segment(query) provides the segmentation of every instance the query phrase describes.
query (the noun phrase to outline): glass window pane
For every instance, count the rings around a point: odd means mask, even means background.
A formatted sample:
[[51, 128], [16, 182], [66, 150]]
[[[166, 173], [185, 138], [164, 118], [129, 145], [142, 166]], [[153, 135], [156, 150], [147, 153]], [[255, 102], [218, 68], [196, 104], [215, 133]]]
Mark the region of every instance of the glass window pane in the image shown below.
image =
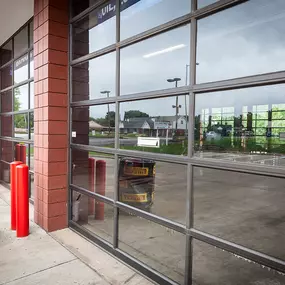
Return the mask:
[[283, 259], [285, 259], [285, 249], [279, 247], [285, 233], [284, 220], [285, 212], [284, 205], [285, 201], [284, 188], [284, 179], [219, 170], [202, 168], [194, 168], [194, 227], [200, 230], [258, 251]]
[[72, 70], [72, 81], [73, 85], [72, 92], [72, 100], [75, 101], [91, 100], [92, 99], [112, 97], [115, 96], [116, 68], [116, 56], [115, 52], [96, 58], [84, 63], [74, 66]]
[[115, 6], [111, 0], [109, 2], [94, 10], [84, 18], [78, 21], [73, 24], [73, 58], [77, 58], [79, 57], [98, 50], [115, 43], [116, 39], [116, 27]]
[[106, 105], [102, 105], [86, 107], [74, 108], [72, 112], [72, 143], [79, 144], [92, 145], [104, 147], [114, 147], [115, 129], [115, 104], [110, 104]]
[[28, 84], [18, 87], [14, 88], [14, 111], [16, 111], [27, 110], [28, 108], [29, 93], [28, 92]]
[[30, 82], [30, 107], [28, 108], [33, 109], [34, 109], [34, 82]]
[[285, 277], [280, 273], [255, 263], [231, 253], [212, 246], [197, 240], [193, 240], [193, 284], [213, 285], [237, 285], [241, 284], [268, 285], [280, 285], [285, 284]]
[[26, 50], [28, 49], [28, 26], [27, 26], [21, 30], [14, 38], [14, 58], [20, 55]]
[[29, 168], [31, 171], [34, 171], [34, 146], [35, 145], [31, 144], [29, 146], [30, 155]]
[[157, 224], [123, 211], [119, 211], [119, 248], [142, 262], [180, 284], [182, 284], [184, 280], [185, 258], [185, 243], [186, 239], [184, 235]]
[[0, 66], [3, 65], [8, 62], [12, 59], [12, 40], [10, 40], [10, 41], [0, 48]]
[[34, 42], [33, 44], [34, 39], [33, 36], [34, 22], [32, 21], [29, 25], [29, 47], [33, 47], [33, 46]]
[[219, 0], [197, 0], [197, 3], [198, 9], [203, 7], [214, 3], [218, 1]]
[[15, 155], [14, 146], [16, 143], [10, 141], [0, 140], [0, 146], [2, 151], [1, 154], [1, 160], [6, 161], [4, 162], [11, 163], [13, 160], [14, 162]]
[[12, 90], [9, 90], [3, 93], [1, 93], [1, 111], [2, 113], [7, 112], [11, 112], [13, 110], [12, 105]]
[[73, 17], [79, 14], [96, 3], [99, 0], [72, 0], [72, 15]]
[[284, 70], [285, 54], [283, 50], [285, 39], [284, 35], [285, 3], [283, 0], [270, 1], [264, 0], [252, 0], [225, 10], [200, 20], [197, 25], [198, 30], [197, 39], [197, 83], [220, 80]]
[[187, 155], [188, 149], [188, 136], [187, 132], [188, 124], [188, 106], [189, 99], [188, 94], [184, 96], [182, 96], [154, 99], [126, 102], [120, 104], [120, 149], [136, 150], [159, 153], [164, 153], [176, 155]]
[[30, 197], [33, 198], [34, 198], [34, 174], [32, 173], [31, 172], [29, 176], [30, 178]]
[[20, 114], [14, 115], [14, 137], [22, 138], [28, 140], [28, 113], [24, 114]]
[[34, 62], [33, 51], [31, 51], [30, 54], [30, 78], [33, 78], [34, 76]]
[[97, 152], [91, 152], [72, 149], [72, 163], [73, 167], [72, 180], [72, 184], [80, 187], [92, 192], [111, 198], [113, 198], [114, 187], [114, 183], [113, 179], [114, 175], [114, 165], [115, 167], [114, 155], [101, 153]]
[[[184, 165], [174, 164], [146, 159], [141, 159], [128, 157], [124, 157], [119, 159], [119, 200], [124, 203], [128, 204], [132, 206], [175, 221], [180, 223], [185, 224], [186, 210], [186, 180], [187, 167]], [[169, 201], [171, 201], [171, 207], [169, 207]], [[173, 191], [175, 188], [175, 194]]]
[[[221, 159], [235, 162], [264, 164], [276, 167], [284, 167], [285, 163], [283, 156], [285, 152], [285, 134], [281, 128], [277, 135], [273, 128], [285, 127], [285, 114], [283, 121], [282, 112], [278, 113], [279, 120], [272, 120], [274, 112], [278, 112], [277, 104], [284, 102], [284, 95], [285, 85], [276, 85], [274, 86], [266, 86], [227, 91], [222, 91], [196, 95], [195, 104], [195, 155], [199, 157]], [[210, 111], [208, 118], [203, 117], [203, 109], [208, 108], [211, 110], [225, 106], [234, 106], [234, 120], [222, 122], [213, 120], [215, 115]], [[271, 112], [274, 104], [276, 110]]]
[[1, 161], [0, 163], [1, 169], [1, 180], [6, 183], [9, 184], [10, 184], [10, 165], [7, 163]]
[[113, 228], [113, 220], [114, 212], [113, 207], [105, 203], [93, 198], [87, 196], [73, 190], [72, 201], [72, 220], [90, 232], [102, 238], [112, 244]]
[[121, 40], [125, 39], [136, 34], [140, 33], [159, 25], [186, 14], [190, 12], [190, 0], [180, 0], [178, 5], [175, 1], [169, 0], [150, 1], [146, 0], [126, 0], [121, 2], [120, 10], [121, 12], [120, 18], [121, 22], [120, 26], [121, 32]]
[[121, 95], [162, 89], [180, 87], [189, 84], [190, 42], [190, 24], [165, 33], [160, 35], [122, 49], [121, 52], [121, 86]]
[[9, 65], [4, 68], [0, 70], [0, 83], [1, 89], [4, 89], [12, 85], [12, 65]]
[[29, 139], [33, 140], [34, 138], [34, 112], [30, 112], [32, 113], [29, 113], [30, 125], [30, 130]]
[[1, 119], [1, 130], [2, 136], [12, 137], [13, 135], [13, 119], [11, 115], [7, 115], [9, 116], [2, 116]]
[[14, 84], [16, 84], [28, 79], [28, 54], [25, 55], [14, 62]]

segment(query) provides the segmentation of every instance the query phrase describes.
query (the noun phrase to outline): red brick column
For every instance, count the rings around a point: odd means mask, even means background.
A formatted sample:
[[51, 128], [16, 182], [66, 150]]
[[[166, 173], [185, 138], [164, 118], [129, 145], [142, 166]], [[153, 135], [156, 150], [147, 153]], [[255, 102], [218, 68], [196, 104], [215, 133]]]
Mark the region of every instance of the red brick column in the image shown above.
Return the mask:
[[35, 87], [35, 98], [34, 123], [35, 127], [34, 148], [35, 192], [35, 222], [48, 231], [53, 231], [67, 227], [67, 193], [68, 189], [67, 178], [68, 163], [67, 158], [68, 136], [68, 121], [67, 108], [68, 96], [67, 92], [68, 72], [68, 0], [35, 0], [34, 4], [34, 61], [35, 69], [34, 73]]

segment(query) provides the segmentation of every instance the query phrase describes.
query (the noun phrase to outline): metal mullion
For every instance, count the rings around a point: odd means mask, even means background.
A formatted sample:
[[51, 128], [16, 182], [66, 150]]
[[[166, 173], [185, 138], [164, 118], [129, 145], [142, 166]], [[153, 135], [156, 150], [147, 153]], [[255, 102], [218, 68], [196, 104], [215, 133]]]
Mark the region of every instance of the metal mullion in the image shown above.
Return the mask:
[[235, 172], [239, 172], [247, 174], [259, 175], [263, 176], [279, 178], [285, 178], [285, 173], [284, 168], [279, 167], [281, 168], [268, 167], [261, 165], [260, 166], [256, 164], [252, 163], [241, 163], [229, 162], [224, 160], [212, 159], [211, 158], [203, 159], [192, 157], [194, 158], [190, 158], [190, 162], [193, 166], [219, 170], [222, 170]]
[[72, 65], [72, 66], [77, 64], [84, 63], [92, 59], [94, 59], [98, 57], [102, 56], [115, 51], [116, 49], [116, 44], [113, 44], [106, 47], [88, 54], [76, 59], [70, 61], [70, 65]]
[[71, 187], [74, 191], [79, 192], [85, 195], [97, 200], [101, 202], [103, 202], [109, 205], [113, 206], [114, 204], [114, 200], [105, 196], [99, 194], [95, 192], [88, 191], [88, 190], [79, 186], [73, 185], [75, 184], [70, 184], [70, 189]]
[[116, 101], [115, 97], [111, 97], [107, 98], [101, 98], [89, 100], [80, 101], [74, 102], [70, 102], [70, 106], [73, 107], [80, 107], [96, 105], [110, 104], [114, 104]]
[[189, 23], [191, 19], [191, 13], [189, 13], [185, 15], [172, 20], [150, 29], [146, 31], [133, 36], [121, 41], [118, 44], [121, 48], [129, 46], [129, 45], [143, 41], [147, 39], [158, 35], [169, 31]]
[[244, 77], [237, 78], [224, 80], [220, 81], [205, 83], [198, 84], [193, 86], [193, 91], [197, 93], [210, 92], [238, 89], [239, 88], [244, 88], [260, 86], [268, 85], [285, 83], [285, 71], [278, 71], [280, 72], [275, 72], [257, 75], [253, 75]]
[[109, 154], [115, 154], [115, 149], [111, 148], [107, 148], [101, 147], [90, 145], [83, 145], [71, 143], [70, 146], [71, 149], [74, 149], [88, 151], [92, 151], [104, 153]]
[[192, 276], [193, 252], [192, 238], [190, 235], [186, 234], [185, 237], [186, 237], [185, 256], [185, 265], [184, 284], [186, 285], [191, 285], [192, 283]]
[[[118, 249], [119, 229], [119, 208], [114, 205], [113, 235], [113, 247]], [[119, 195], [118, 190], [119, 192], [118, 183], [119, 185], [118, 176], [119, 169], [118, 168], [119, 158], [116, 152], [114, 157], [115, 161], [114, 172], [114, 198], [115, 204], [119, 199]], [[115, 94], [116, 98], [120, 96], [120, 49], [116, 46], [116, 81], [115, 85], [116, 85]], [[116, 101], [115, 108], [115, 149], [119, 149], [119, 136], [120, 138], [119, 127], [120, 120], [119, 111], [119, 103]], [[120, 42], [120, 0], [116, 0], [116, 43]]]
[[205, 233], [199, 230], [194, 229], [190, 229], [189, 234], [194, 238], [201, 241], [224, 250], [253, 261], [259, 264], [263, 265], [281, 272], [285, 273], [285, 261], [262, 253], [257, 251], [229, 241], [217, 237], [210, 234]]
[[155, 215], [151, 213], [145, 211], [138, 208], [133, 207], [127, 204], [118, 201], [114, 203], [118, 206], [118, 208], [124, 211], [125, 212], [130, 213], [143, 218], [150, 221], [176, 231], [185, 235], [187, 231], [185, 226], [176, 222], [160, 216]]
[[0, 136], [0, 139], [3, 140], [14, 142], [23, 142], [29, 144], [33, 144], [34, 142], [30, 140], [24, 140], [26, 139], [12, 137]]
[[193, 13], [193, 17], [198, 18], [203, 18], [211, 15], [220, 11], [228, 8], [235, 5], [245, 2], [249, 1], [247, 0], [221, 0], [214, 3], [201, 8], [197, 10]]
[[33, 109], [27, 109], [25, 110], [18, 111], [12, 112], [14, 111], [10, 112], [6, 112], [0, 114], [3, 116], [7, 116], [20, 114], [24, 114], [28, 112], [32, 112], [35, 110]]
[[193, 12], [197, 10], [197, 1], [200, 1], [198, 0], [191, 0], [191, 11]]

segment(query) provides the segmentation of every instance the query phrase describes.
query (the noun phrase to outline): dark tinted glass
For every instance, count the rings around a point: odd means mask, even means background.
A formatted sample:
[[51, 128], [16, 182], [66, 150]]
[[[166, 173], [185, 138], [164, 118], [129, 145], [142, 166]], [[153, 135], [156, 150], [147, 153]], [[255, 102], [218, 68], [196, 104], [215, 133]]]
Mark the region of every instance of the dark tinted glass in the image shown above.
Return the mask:
[[14, 162], [15, 152], [15, 147], [14, 149], [15, 143], [10, 141], [0, 140], [0, 144], [2, 152], [1, 153], [1, 160], [6, 161], [4, 162], [11, 163], [13, 160]]
[[29, 176], [30, 178], [30, 197], [34, 198], [34, 174], [31, 173]]
[[146, 0], [128, 0], [126, 1], [121, 1], [120, 12], [121, 10], [121, 23], [120, 27], [121, 31], [121, 40], [147, 30], [156, 26], [164, 23], [190, 12], [190, 0], [181, 0], [178, 2], [170, 0], [156, 0], [152, 1]]
[[12, 40], [10, 40], [10, 41], [0, 48], [0, 66], [6, 63], [12, 59]]
[[[118, 175], [119, 185], [119, 200], [129, 205], [140, 209], [175, 221], [180, 223], [185, 224], [186, 210], [186, 178], [187, 168], [185, 165], [181, 165], [145, 159], [126, 157], [119, 159], [119, 171]], [[169, 207], [169, 201], [171, 201], [171, 207]], [[176, 192], [172, 192], [174, 188]]]
[[33, 47], [33, 46], [34, 42], [33, 44], [34, 39], [33, 36], [34, 22], [32, 21], [29, 25], [29, 47]]
[[131, 150], [136, 150], [160, 153], [164, 153], [178, 155], [187, 155], [188, 143], [187, 141], [188, 137], [187, 131], [188, 121], [188, 95], [182, 96], [154, 99], [126, 102], [120, 104], [120, 148]]
[[79, 14], [85, 10], [86, 9], [95, 4], [99, 1], [97, 0], [72, 0], [72, 15], [73, 17]]
[[8, 65], [0, 70], [0, 83], [1, 89], [4, 89], [12, 85], [12, 65]]
[[4, 112], [11, 112], [13, 110], [12, 105], [12, 90], [8, 90], [8, 91], [1, 93], [1, 110], [2, 114]]
[[13, 119], [11, 115], [7, 116], [2, 116], [1, 119], [1, 132], [2, 136], [12, 137], [13, 135]]
[[264, 285], [281, 285], [285, 284], [285, 277], [280, 273], [250, 261], [250, 260], [242, 258], [238, 256], [207, 244], [200, 241], [194, 240], [193, 243], [193, 284], [214, 285], [237, 285], [244, 284]]
[[115, 88], [116, 60], [116, 56], [114, 52], [109, 54], [96, 58], [84, 63], [74, 66], [72, 70], [72, 78], [73, 82], [72, 95], [72, 100], [75, 101], [91, 100], [92, 99], [103, 98], [115, 96]]
[[107, 104], [109, 105], [92, 106], [88, 107], [74, 108], [72, 111], [72, 143], [81, 144], [87, 144], [104, 147], [114, 147], [115, 129], [115, 104]]
[[283, 157], [285, 150], [285, 102], [284, 95], [285, 85], [276, 85], [228, 91], [208, 93], [196, 95], [195, 118], [195, 141], [196, 155], [205, 158], [212, 158], [245, 163], [255, 163], [279, 167], [284, 167], [285, 163]]
[[33, 78], [34, 76], [34, 62], [33, 51], [31, 51], [30, 54], [30, 78]]
[[5, 182], [6, 183], [10, 184], [10, 166], [9, 164], [4, 162], [0, 162], [1, 170], [1, 180]]
[[144, 263], [148, 266], [156, 270], [177, 282], [181, 285], [183, 283], [185, 272], [184, 273], [185, 263], [185, 243], [186, 239], [184, 235], [144, 219], [137, 217], [125, 212], [120, 211], [119, 216], [119, 248]]
[[29, 39], [28, 36], [28, 26], [27, 26], [21, 30], [14, 38], [14, 58], [20, 55], [26, 50], [28, 49], [28, 43]]
[[[190, 24], [182, 27], [146, 40], [128, 47], [121, 50], [121, 95], [161, 89], [172, 88], [189, 84], [189, 78], [188, 67], [190, 60]], [[173, 79], [177, 79], [177, 81], [173, 81]], [[173, 82], [168, 82], [169, 80]]]
[[285, 17], [285, 1], [281, 0], [270, 1], [264, 0], [252, 0], [240, 5], [230, 8], [198, 21], [197, 58], [197, 83], [203, 82], [220, 80], [251, 75], [284, 70], [285, 65], [284, 62], [285, 56], [283, 50], [285, 39], [285, 26], [283, 25]]
[[28, 108], [29, 93], [28, 88], [28, 84], [17, 87], [14, 90], [14, 111], [16, 111], [27, 110]]
[[29, 165], [29, 169], [32, 171], [34, 171], [34, 145], [32, 144], [29, 145], [30, 151], [30, 156]]
[[72, 220], [77, 223], [90, 232], [111, 243], [112, 243], [113, 229], [113, 207], [105, 203], [92, 198], [74, 191], [73, 190], [72, 201]]
[[16, 84], [28, 79], [28, 54], [25, 55], [14, 62], [14, 84]]
[[197, 0], [197, 4], [198, 8], [197, 6], [198, 9], [211, 4], [216, 2], [219, 0]]
[[113, 198], [114, 186], [114, 169], [115, 163], [113, 155], [95, 152], [90, 152], [73, 149], [72, 152], [72, 163], [73, 167], [72, 180], [72, 184], [80, 187], [92, 192], [111, 198]]
[[283, 206], [285, 202], [284, 187], [284, 180], [280, 178], [272, 178], [263, 176], [210, 169], [199, 168], [195, 168], [194, 175], [194, 227], [200, 230], [239, 244], [265, 253], [269, 255], [285, 259], [285, 249], [279, 246], [282, 242], [285, 231], [284, 221], [285, 211]]
[[115, 43], [116, 37], [116, 30], [115, 7], [112, 0], [97, 9], [94, 10], [84, 18], [73, 24], [73, 57], [76, 58], [98, 50]]
[[20, 114], [14, 115], [14, 137], [20, 137], [18, 138], [28, 139], [28, 113], [24, 114]]

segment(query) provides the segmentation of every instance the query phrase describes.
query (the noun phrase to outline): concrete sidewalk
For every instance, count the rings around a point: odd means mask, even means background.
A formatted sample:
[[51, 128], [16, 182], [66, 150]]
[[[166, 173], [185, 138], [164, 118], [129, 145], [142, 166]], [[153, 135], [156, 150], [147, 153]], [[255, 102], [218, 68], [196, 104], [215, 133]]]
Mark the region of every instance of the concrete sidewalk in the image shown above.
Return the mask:
[[0, 185], [0, 285], [5, 284], [14, 285], [61, 284], [102, 285], [115, 284], [134, 285], [138, 284], [143, 285], [149, 285], [153, 284], [107, 253], [69, 229], [66, 229], [48, 234], [33, 222], [33, 206], [30, 204], [30, 235], [26, 238], [20, 239], [16, 237], [14, 232], [10, 230], [10, 193], [7, 189]]

